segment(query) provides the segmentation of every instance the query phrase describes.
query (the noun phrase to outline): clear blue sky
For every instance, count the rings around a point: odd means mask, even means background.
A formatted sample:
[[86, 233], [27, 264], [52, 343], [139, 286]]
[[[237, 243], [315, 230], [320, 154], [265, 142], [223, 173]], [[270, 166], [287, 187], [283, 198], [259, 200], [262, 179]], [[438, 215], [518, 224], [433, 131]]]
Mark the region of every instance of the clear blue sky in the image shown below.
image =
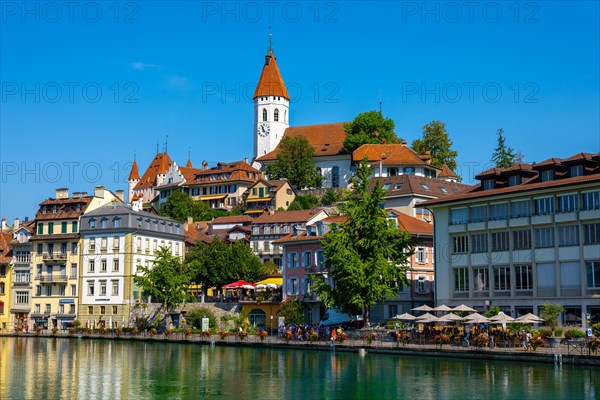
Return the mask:
[[252, 91], [261, 71], [271, 26], [275, 53], [292, 98], [290, 109], [291, 126], [352, 120], [360, 112], [378, 108], [382, 97], [384, 114], [395, 121], [397, 134], [410, 142], [420, 136], [422, 126], [435, 119], [444, 121], [459, 154], [460, 171], [466, 183], [474, 183], [470, 165], [475, 173], [488, 167], [499, 127], [505, 130], [509, 145], [524, 152], [526, 162], [600, 151], [599, 100], [599, 2], [595, 1], [480, 2], [470, 6], [462, 2], [280, 2], [270, 7], [268, 2], [203, 2], [187, 1], [81, 2], [72, 7], [59, 3], [1, 2], [0, 41], [0, 151], [2, 170], [0, 185], [0, 215], [10, 220], [35, 215], [39, 201], [54, 195], [55, 187], [91, 192], [100, 183], [111, 190], [126, 189], [126, 180], [135, 151], [142, 173], [168, 134], [168, 152], [177, 163], [185, 163], [190, 146], [194, 165], [252, 157], [253, 117]]

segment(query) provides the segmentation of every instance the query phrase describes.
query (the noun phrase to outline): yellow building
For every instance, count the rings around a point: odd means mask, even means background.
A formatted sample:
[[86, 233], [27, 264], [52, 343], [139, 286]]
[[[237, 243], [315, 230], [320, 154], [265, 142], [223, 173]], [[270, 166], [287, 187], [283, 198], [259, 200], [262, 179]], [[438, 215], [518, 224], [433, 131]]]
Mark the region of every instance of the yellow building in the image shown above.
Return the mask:
[[287, 210], [288, 206], [294, 201], [296, 195], [293, 189], [287, 180], [268, 180], [260, 179], [246, 190], [244, 194], [244, 199], [246, 206], [245, 214], [257, 216], [269, 210]]
[[12, 239], [12, 235], [10, 233], [2, 232], [0, 234], [0, 332], [4, 333], [11, 328], [10, 307], [11, 294], [12, 268], [11, 259], [12, 261], [11, 248], [10, 243]]
[[118, 191], [116, 195], [101, 186], [97, 186], [93, 196], [82, 193], [74, 193], [70, 198], [68, 189], [56, 189], [56, 198], [51, 198], [42, 202], [36, 215], [34, 236], [30, 238], [32, 244], [33, 288], [31, 304], [30, 324], [37, 327], [66, 329], [78, 315], [76, 307], [79, 291], [78, 282], [81, 253], [79, 226], [81, 216], [85, 213], [112, 202], [122, 202], [123, 193]]

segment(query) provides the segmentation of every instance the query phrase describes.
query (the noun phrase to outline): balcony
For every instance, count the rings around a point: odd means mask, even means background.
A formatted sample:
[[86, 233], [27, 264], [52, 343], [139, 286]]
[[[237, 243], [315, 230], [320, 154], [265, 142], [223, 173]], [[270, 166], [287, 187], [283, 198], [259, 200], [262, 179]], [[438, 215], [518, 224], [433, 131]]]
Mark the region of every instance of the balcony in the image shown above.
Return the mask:
[[14, 283], [13, 281], [13, 286], [16, 287], [29, 287], [31, 286], [31, 282], [30, 281], [24, 282], [26, 281], [18, 281], [20, 282], [15, 281]]
[[69, 277], [65, 274], [45, 274], [47, 275], [43, 275], [39, 276], [41, 282], [67, 282]]
[[67, 253], [65, 252], [54, 252], [50, 253], [43, 253], [42, 257], [44, 261], [66, 261], [67, 259]]

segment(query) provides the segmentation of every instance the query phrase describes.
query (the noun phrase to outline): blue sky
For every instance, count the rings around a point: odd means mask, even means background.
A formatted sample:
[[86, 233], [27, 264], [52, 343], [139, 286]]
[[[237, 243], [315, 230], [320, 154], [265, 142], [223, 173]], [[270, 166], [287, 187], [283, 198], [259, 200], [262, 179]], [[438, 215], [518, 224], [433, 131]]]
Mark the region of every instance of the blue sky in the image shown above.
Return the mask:
[[168, 136], [168, 152], [178, 164], [186, 161], [189, 147], [195, 165], [253, 157], [253, 107], [251, 97], [262, 67], [270, 30], [280, 69], [292, 97], [290, 125], [304, 125], [352, 120], [359, 113], [378, 108], [381, 95], [384, 114], [395, 121], [397, 134], [410, 142], [420, 136], [422, 126], [435, 119], [445, 122], [459, 156], [460, 171], [465, 183], [474, 183], [472, 176], [489, 166], [498, 127], [505, 130], [509, 145], [523, 152], [528, 162], [586, 152], [600, 152], [599, 79], [599, 10], [598, 1], [476, 2], [345, 1], [341, 2], [200, 2], [196, 1], [80, 2], [73, 6], [50, 2], [6, 2], [1, 3], [0, 38], [0, 215], [10, 220], [35, 215], [39, 201], [54, 195], [55, 187], [91, 192], [97, 184], [113, 190], [126, 189], [126, 179], [135, 152], [142, 171]]

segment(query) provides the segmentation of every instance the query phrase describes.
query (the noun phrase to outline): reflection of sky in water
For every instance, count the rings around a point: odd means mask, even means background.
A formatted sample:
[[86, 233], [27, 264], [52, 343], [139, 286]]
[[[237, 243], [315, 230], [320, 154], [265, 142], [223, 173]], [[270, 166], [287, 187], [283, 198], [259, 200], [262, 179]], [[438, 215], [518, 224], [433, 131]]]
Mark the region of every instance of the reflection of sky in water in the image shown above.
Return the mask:
[[94, 341], [87, 340], [0, 338], [0, 398], [105, 399], [178, 399], [197, 398], [250, 399], [394, 399], [398, 398], [431, 399], [600, 399], [600, 371], [596, 368], [519, 363], [493, 362], [367, 354], [363, 357], [353, 353], [322, 351], [292, 351], [165, 343]]

